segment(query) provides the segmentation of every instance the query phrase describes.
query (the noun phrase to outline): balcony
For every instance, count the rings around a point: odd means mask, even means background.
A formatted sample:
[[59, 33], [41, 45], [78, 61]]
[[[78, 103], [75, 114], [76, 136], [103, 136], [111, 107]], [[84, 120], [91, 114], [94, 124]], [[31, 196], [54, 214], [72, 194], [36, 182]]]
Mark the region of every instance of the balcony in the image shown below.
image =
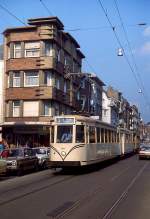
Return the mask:
[[6, 91], [6, 95], [5, 97], [6, 101], [15, 100], [38, 100], [51, 99], [56, 100], [64, 104], [69, 105], [70, 105], [70, 96], [68, 93], [64, 93], [63, 91], [52, 86], [46, 87], [48, 86], [41, 86], [39, 87], [21, 87], [7, 88]]
[[25, 58], [8, 59], [6, 62], [6, 69], [7, 73], [9, 71], [14, 71], [29, 70], [27, 69], [32, 70], [47, 69], [51, 69], [55, 68], [56, 64], [55, 63], [55, 59], [52, 57], [23, 57]]

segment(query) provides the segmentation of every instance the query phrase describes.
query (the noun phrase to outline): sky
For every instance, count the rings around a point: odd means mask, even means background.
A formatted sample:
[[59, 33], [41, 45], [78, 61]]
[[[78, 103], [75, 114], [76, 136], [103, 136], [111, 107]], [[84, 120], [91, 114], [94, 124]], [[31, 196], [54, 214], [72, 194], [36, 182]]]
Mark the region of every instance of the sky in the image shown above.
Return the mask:
[[[27, 24], [27, 19], [31, 18], [53, 16], [57, 16], [63, 23], [66, 31], [70, 33], [79, 43], [82, 51], [86, 57], [83, 63], [83, 72], [91, 72], [96, 73], [99, 78], [106, 84], [106, 88], [110, 85], [115, 89], [119, 90], [128, 101], [131, 104], [137, 105], [141, 114], [141, 118], [146, 122], [150, 121], [150, 95], [149, 91], [150, 85], [150, 18], [149, 12], [150, 6], [150, 0], [100, 0], [42, 0], [42, 2], [39, 0], [0, 0], [0, 25], [1, 33], [8, 27], [18, 27], [24, 25], [12, 16], [5, 10], [2, 7], [6, 8], [18, 18]], [[125, 28], [130, 45], [130, 49], [121, 25], [115, 2], [117, 3], [121, 18]], [[114, 34], [116, 33], [124, 52], [124, 56], [118, 56], [118, 49], [121, 48]], [[100, 4], [101, 2], [113, 27], [115, 27], [115, 33], [111, 28]], [[0, 37], [0, 44], [3, 43], [3, 35], [1, 34]], [[139, 23], [146, 23], [146, 26], [140, 26]]]

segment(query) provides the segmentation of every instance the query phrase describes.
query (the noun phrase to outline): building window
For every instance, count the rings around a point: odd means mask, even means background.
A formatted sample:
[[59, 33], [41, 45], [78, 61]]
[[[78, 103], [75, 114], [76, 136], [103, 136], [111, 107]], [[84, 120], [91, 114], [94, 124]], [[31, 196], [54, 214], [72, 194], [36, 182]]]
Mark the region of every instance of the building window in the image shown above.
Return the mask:
[[19, 42], [20, 43], [15, 43], [14, 46], [14, 58], [21, 58], [21, 43]]
[[24, 86], [28, 87], [29, 86], [39, 86], [39, 76], [38, 72], [25, 72], [24, 76], [25, 78], [24, 82]]
[[13, 101], [13, 117], [19, 117], [20, 115], [20, 101], [16, 100], [17, 101]]
[[64, 81], [64, 93], [67, 93], [67, 83], [68, 82]]
[[58, 62], [60, 62], [61, 56], [61, 54], [60, 49], [57, 49], [56, 54], [56, 58]]
[[27, 42], [29, 43], [25, 43], [25, 57], [39, 57], [40, 55], [40, 42]]
[[23, 106], [23, 116], [26, 117], [32, 117], [30, 116], [34, 117], [39, 116], [39, 102], [37, 101], [24, 101]]
[[81, 88], [85, 88], [85, 80], [83, 78], [80, 83], [81, 83]]
[[48, 71], [47, 70], [44, 74], [44, 84], [48, 86], [52, 86], [52, 72]]
[[55, 116], [59, 116], [60, 115], [60, 111], [59, 104], [55, 103]]
[[46, 101], [45, 103], [44, 101], [44, 115], [47, 116], [51, 116], [51, 102]]
[[60, 80], [61, 79], [57, 78], [55, 80], [55, 85], [57, 89], [60, 89]]
[[20, 87], [20, 73], [18, 72], [14, 73], [13, 74], [13, 87]]
[[53, 48], [52, 43], [48, 42], [45, 42], [45, 56], [52, 56], [53, 54]]
[[77, 91], [77, 100], [80, 100], [80, 91]]

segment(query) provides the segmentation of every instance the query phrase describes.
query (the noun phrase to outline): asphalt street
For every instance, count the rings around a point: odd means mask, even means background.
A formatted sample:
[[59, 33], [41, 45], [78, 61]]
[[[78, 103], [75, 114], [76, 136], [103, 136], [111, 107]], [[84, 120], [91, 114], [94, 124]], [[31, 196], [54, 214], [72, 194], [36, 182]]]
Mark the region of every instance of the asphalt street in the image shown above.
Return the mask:
[[11, 219], [13, 218], [18, 219], [50, 219], [54, 218], [77, 219], [106, 219], [104, 218], [119, 219], [133, 218], [140, 219], [149, 219], [150, 211], [149, 203], [150, 203], [150, 160], [138, 160], [137, 154], [133, 156], [110, 164], [101, 165], [97, 168], [75, 171], [63, 172], [60, 170], [55, 171], [51, 170], [47, 170], [23, 176], [0, 181], [0, 219]]

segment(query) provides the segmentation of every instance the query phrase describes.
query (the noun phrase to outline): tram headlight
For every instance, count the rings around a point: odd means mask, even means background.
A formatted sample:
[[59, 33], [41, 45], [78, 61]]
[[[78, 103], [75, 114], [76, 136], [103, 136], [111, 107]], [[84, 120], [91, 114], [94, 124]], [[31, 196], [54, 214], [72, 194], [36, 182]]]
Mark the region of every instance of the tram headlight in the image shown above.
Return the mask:
[[62, 151], [61, 154], [62, 156], [66, 156], [66, 152], [64, 151]]

